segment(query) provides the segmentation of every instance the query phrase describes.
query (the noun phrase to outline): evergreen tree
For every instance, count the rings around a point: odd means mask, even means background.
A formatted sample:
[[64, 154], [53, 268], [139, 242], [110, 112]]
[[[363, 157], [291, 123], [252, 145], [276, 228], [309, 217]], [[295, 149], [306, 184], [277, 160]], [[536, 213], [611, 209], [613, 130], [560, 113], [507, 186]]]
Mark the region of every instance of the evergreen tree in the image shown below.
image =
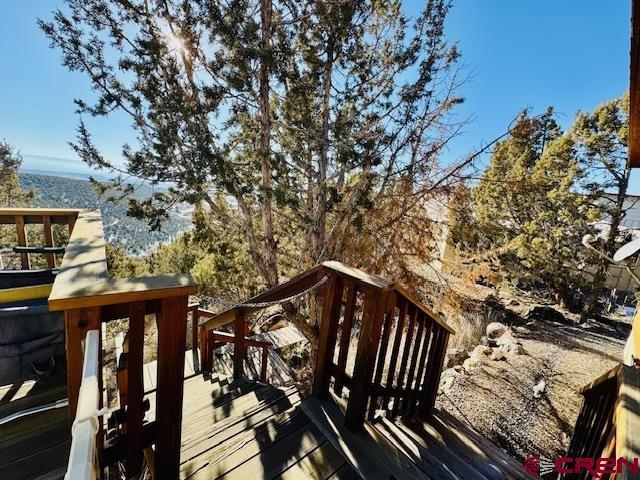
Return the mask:
[[0, 206], [5, 207], [26, 207], [36, 194], [33, 190], [26, 191], [21, 187], [18, 175], [18, 171], [22, 163], [22, 156], [11, 145], [4, 141], [0, 141]]
[[[377, 244], [381, 259], [398, 223], [378, 221], [384, 216], [398, 218], [418, 205], [438, 181], [437, 156], [453, 135], [454, 126], [447, 123], [447, 113], [462, 100], [456, 96], [458, 51], [445, 41], [443, 26], [450, 4], [444, 0], [428, 0], [416, 19], [406, 17], [400, 2], [391, 0], [357, 2], [242, 0], [223, 2], [213, 0], [169, 1], [67, 0], [68, 12], [56, 11], [52, 21], [39, 22], [54, 46], [61, 50], [65, 66], [87, 74], [99, 99], [94, 103], [76, 100], [81, 115], [104, 116], [119, 110], [129, 115], [138, 134], [138, 145], [124, 145], [125, 173], [152, 182], [170, 182], [174, 187], [143, 201], [131, 200], [130, 214], [148, 218], [155, 227], [178, 201], [206, 205], [219, 225], [223, 225], [246, 250], [264, 285], [273, 287], [294, 261], [293, 270], [301, 270], [328, 258], [345, 259], [351, 247], [360, 248], [353, 240], [354, 230], [386, 241]], [[81, 119], [75, 149], [91, 165], [115, 169], [100, 153]], [[406, 197], [378, 208], [378, 220], [367, 221], [367, 215], [392, 194]], [[425, 231], [423, 226], [409, 223], [404, 226], [415, 238]], [[125, 194], [134, 187], [121, 183]]]
[[[607, 227], [603, 234], [603, 239], [599, 248], [611, 257], [619, 245], [621, 230], [621, 223], [626, 215], [625, 204], [631, 170], [627, 165], [627, 147], [629, 96], [627, 94], [621, 98], [607, 102], [597, 107], [593, 113], [579, 112], [571, 131], [575, 139], [586, 176], [584, 188], [594, 204], [602, 211], [602, 216], [607, 219]], [[592, 313], [605, 285], [608, 262], [600, 257], [592, 256], [591, 262], [597, 266], [588, 297], [582, 313], [583, 321]]]
[[587, 199], [579, 193], [580, 181], [584, 174], [577, 156], [573, 137], [562, 132], [553, 118], [553, 109], [549, 109], [540, 117], [530, 117], [526, 112], [521, 115], [510, 136], [495, 147], [489, 166], [474, 190], [475, 212], [485, 247], [501, 250], [504, 266], [516, 276], [521, 277], [523, 272], [534, 274], [552, 288], [561, 303], [568, 298], [568, 286], [578, 286], [581, 277], [579, 267], [584, 254], [580, 248], [580, 238], [591, 229], [589, 222], [595, 217]]

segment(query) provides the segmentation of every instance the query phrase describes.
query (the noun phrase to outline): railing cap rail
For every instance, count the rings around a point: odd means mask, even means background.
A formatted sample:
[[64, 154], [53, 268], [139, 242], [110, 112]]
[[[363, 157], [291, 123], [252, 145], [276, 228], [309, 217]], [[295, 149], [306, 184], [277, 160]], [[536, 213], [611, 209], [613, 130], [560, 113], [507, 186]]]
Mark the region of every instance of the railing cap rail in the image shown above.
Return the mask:
[[167, 275], [123, 279], [119, 278], [112, 278], [78, 289], [70, 291], [56, 297], [49, 296], [49, 310], [59, 310], [93, 307], [179, 296], [187, 296], [197, 293], [197, 282], [188, 274], [171, 274]]

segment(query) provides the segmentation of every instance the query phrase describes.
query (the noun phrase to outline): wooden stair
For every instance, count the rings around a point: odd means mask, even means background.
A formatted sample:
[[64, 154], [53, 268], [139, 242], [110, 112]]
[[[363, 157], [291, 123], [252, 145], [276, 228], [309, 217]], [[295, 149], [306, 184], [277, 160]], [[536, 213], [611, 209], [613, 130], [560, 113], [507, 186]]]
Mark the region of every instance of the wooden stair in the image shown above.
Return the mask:
[[287, 478], [346, 479], [359, 477], [301, 409], [301, 396], [295, 387], [281, 388], [244, 380], [234, 381], [222, 375], [213, 375], [207, 378], [199, 375], [185, 381], [181, 454], [181, 478], [189, 480], [219, 478], [239, 479], [250, 478]]
[[436, 412], [428, 421], [416, 422], [409, 426], [400, 420], [392, 421], [383, 418], [365, 422], [361, 430], [352, 433], [344, 424], [345, 401], [333, 395], [326, 398], [311, 397], [303, 402], [302, 408], [334, 447], [362, 478], [383, 480], [394, 479], [475, 480], [531, 479], [518, 462], [469, 427], [443, 412]]

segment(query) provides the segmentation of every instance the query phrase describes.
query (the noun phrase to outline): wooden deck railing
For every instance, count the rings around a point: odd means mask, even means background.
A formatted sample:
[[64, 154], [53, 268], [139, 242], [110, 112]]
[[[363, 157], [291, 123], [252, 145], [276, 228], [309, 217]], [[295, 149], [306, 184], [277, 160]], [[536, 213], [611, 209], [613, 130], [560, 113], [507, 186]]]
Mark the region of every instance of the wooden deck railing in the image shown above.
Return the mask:
[[[96, 422], [98, 429], [94, 437], [97, 454], [91, 460], [96, 473], [106, 466], [125, 460], [127, 478], [141, 472], [143, 450], [153, 444], [155, 448], [154, 472], [157, 479], [178, 477], [180, 448], [184, 358], [187, 324], [188, 297], [198, 289], [195, 283], [188, 275], [172, 275], [132, 279], [116, 279], [108, 277], [103, 229], [100, 214], [96, 211], [56, 209], [0, 209], [0, 223], [16, 223], [20, 246], [26, 246], [25, 224], [40, 223], [44, 224], [45, 246], [53, 246], [50, 224], [65, 223], [69, 226], [70, 237], [48, 300], [50, 311], [64, 311], [68, 393], [70, 422], [85, 415], [85, 405], [91, 404], [93, 410], [102, 408], [102, 394], [91, 401], [85, 400], [87, 370], [86, 358], [96, 359], [97, 367], [93, 370], [92, 383], [102, 392], [102, 357], [101, 336], [92, 332], [101, 332], [102, 323], [117, 319], [128, 319], [127, 389], [126, 404], [119, 405], [125, 416], [114, 435], [106, 442], [103, 421]], [[157, 422], [145, 422], [143, 407], [144, 395], [143, 370], [144, 324], [146, 315], [154, 315], [158, 327], [156, 413]], [[75, 428], [70, 469], [76, 464], [76, 456], [84, 459], [90, 444], [82, 444], [88, 435]], [[29, 268], [29, 253], [22, 255], [22, 268]], [[47, 253], [50, 267], [52, 255]]]
[[[81, 210], [77, 209], [52, 209], [30, 208], [1, 208], [0, 213], [0, 224], [15, 224], [17, 236], [17, 246], [16, 253], [20, 253], [21, 267], [26, 270], [31, 268], [31, 262], [30, 255], [37, 253], [44, 254], [49, 268], [56, 268], [56, 263], [54, 238], [52, 226], [56, 224], [67, 225], [70, 235], [73, 231], [77, 216]], [[39, 224], [43, 226], [43, 243], [38, 246], [29, 247], [26, 226], [32, 224]]]
[[[434, 403], [449, 335], [455, 333], [446, 323], [433, 314], [407, 291], [393, 282], [346, 266], [337, 262], [325, 262], [323, 271], [330, 276], [324, 292], [321, 326], [314, 380], [313, 393], [320, 396], [328, 394], [332, 380], [335, 393], [341, 396], [345, 387], [349, 392], [345, 422], [350, 428], [358, 428], [367, 417], [371, 419], [378, 410], [383, 410], [389, 419], [400, 414], [410, 416], [431, 414]], [[360, 328], [360, 334], [355, 347], [355, 361], [351, 375], [347, 370], [347, 361], [354, 353], [353, 327], [358, 323]]]
[[[367, 417], [372, 418], [376, 410], [383, 409], [390, 418], [399, 415], [429, 415], [433, 407], [448, 339], [453, 330], [443, 321], [433, 314], [407, 291], [391, 281], [336, 262], [325, 262], [281, 285], [247, 301], [248, 305], [281, 299], [304, 292], [326, 276], [326, 281], [321, 288], [322, 306], [318, 345], [315, 361], [313, 393], [320, 396], [327, 395], [331, 388], [340, 396], [346, 388], [349, 397], [345, 421], [350, 428], [359, 428]], [[211, 368], [210, 332], [224, 325], [234, 323], [234, 375], [242, 376], [242, 359], [247, 345], [245, 316], [263, 307], [234, 307], [211, 317], [199, 327], [203, 368]]]
[[[567, 454], [568, 458], [613, 458], [621, 469], [614, 477], [619, 480], [636, 479], [640, 473], [640, 412], [640, 370], [629, 365], [619, 364], [583, 388], [581, 392], [584, 398], [583, 405], [578, 417]], [[558, 479], [585, 479], [592, 478], [591, 474], [585, 470], [579, 473], [561, 474]], [[614, 478], [603, 474], [601, 478]]]

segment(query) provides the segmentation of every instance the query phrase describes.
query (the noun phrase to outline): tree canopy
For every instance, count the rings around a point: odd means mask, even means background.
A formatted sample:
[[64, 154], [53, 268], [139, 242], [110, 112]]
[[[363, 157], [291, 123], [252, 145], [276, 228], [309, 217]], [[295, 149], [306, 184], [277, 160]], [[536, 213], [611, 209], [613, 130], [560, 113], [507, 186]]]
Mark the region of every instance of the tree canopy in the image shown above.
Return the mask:
[[[368, 238], [368, 255], [359, 257], [358, 265], [379, 271], [390, 263], [381, 260], [405, 255], [407, 243], [392, 239], [429, 237], [428, 222], [411, 215], [434, 190], [442, 188], [451, 170], [438, 164], [439, 154], [460, 127], [448, 115], [462, 99], [455, 94], [460, 82], [458, 49], [444, 38], [444, 22], [450, 6], [446, 0], [428, 0], [416, 18], [406, 16], [400, 2], [391, 0], [362, 2], [242, 0], [220, 2], [213, 0], [168, 1], [150, 0], [66, 0], [66, 7], [39, 23], [69, 69], [86, 73], [98, 99], [75, 99], [81, 118], [74, 149], [89, 164], [123, 173], [116, 182], [125, 194], [136, 188], [130, 177], [150, 183], [168, 182], [172, 188], [143, 200], [130, 199], [129, 213], [159, 226], [175, 204], [185, 202], [206, 207], [210, 221], [246, 247], [248, 258], [266, 286], [277, 285], [280, 277], [330, 258], [344, 259], [363, 248], [353, 237]], [[135, 145], [123, 145], [124, 168], [102, 156], [84, 120], [88, 116], [107, 116], [116, 111], [128, 114], [139, 137]], [[425, 257], [427, 251], [418, 244], [409, 255]]]

